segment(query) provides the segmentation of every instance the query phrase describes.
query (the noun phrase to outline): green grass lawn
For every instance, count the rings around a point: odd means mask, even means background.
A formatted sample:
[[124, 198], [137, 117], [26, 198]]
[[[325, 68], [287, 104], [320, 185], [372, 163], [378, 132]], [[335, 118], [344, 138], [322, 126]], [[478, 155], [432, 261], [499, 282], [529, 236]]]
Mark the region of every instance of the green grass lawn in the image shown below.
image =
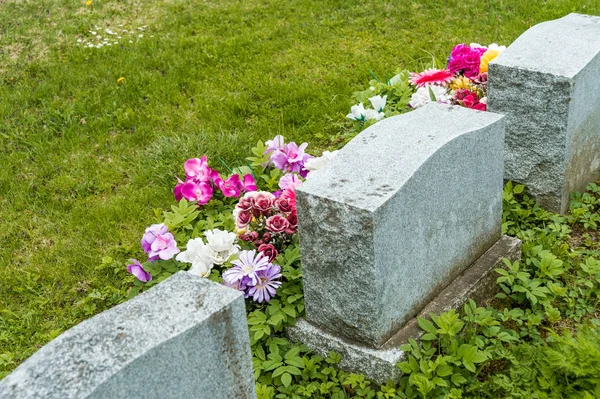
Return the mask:
[[[297, 141], [309, 141], [312, 148], [326, 148], [343, 130], [351, 92], [364, 88], [370, 77], [369, 70], [382, 77], [400, 68], [417, 69], [430, 62], [432, 56], [443, 60], [455, 43], [509, 44], [531, 25], [572, 12], [600, 15], [600, 3], [594, 0], [515, 1], [368, 1], [298, 0], [110, 1], [94, 0], [90, 6], [83, 1], [43, 0], [28, 2], [8, 0], [0, 3], [0, 287], [0, 378], [54, 337], [80, 321], [122, 300], [129, 284], [122, 261], [140, 255], [139, 240], [144, 228], [154, 221], [154, 209], [172, 205], [172, 187], [185, 159], [207, 153], [214, 167], [219, 156], [229, 163], [241, 162], [255, 142], [280, 134]], [[121, 35], [120, 44], [93, 49], [77, 43], [77, 38], [89, 40], [92, 30], [104, 36], [106, 27]]]

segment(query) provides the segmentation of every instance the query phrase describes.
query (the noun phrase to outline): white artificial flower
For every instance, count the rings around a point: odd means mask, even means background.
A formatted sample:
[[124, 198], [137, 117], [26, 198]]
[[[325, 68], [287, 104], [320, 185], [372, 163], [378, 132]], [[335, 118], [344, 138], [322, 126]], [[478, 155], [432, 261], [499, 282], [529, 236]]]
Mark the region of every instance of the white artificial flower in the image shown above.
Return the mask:
[[412, 108], [418, 108], [427, 104], [434, 101], [431, 97], [430, 92], [430, 88], [433, 93], [436, 102], [449, 102], [451, 98], [446, 89], [443, 87], [435, 85], [430, 85], [424, 87], [418, 88], [416, 92], [412, 95], [409, 104]]
[[484, 48], [486, 47], [478, 43], [470, 43], [469, 47], [470, 46], [472, 48]]
[[237, 238], [235, 233], [225, 231], [217, 229], [204, 232], [207, 239], [207, 247], [211, 249], [212, 252], [211, 259], [215, 264], [221, 265], [227, 261], [228, 261], [231, 256], [237, 254], [239, 251], [239, 246], [235, 242]]
[[209, 275], [213, 265], [212, 257], [214, 256], [213, 250], [204, 244], [202, 238], [196, 238], [188, 241], [186, 247], [186, 251], [181, 252], [176, 256], [176, 260], [185, 263], [191, 263], [192, 265], [189, 272], [198, 276], [205, 277]]
[[499, 52], [499, 54], [501, 54], [506, 50], [506, 46], [499, 46], [499, 45], [495, 43], [493, 43], [488, 46], [488, 50], [495, 50]]
[[378, 112], [382, 112], [386, 104], [387, 99], [387, 95], [386, 95], [382, 97], [379, 95], [369, 98], [369, 100], [371, 103], [374, 109]]
[[305, 169], [309, 170], [311, 172], [319, 170], [326, 166], [338, 153], [340, 151], [336, 150], [332, 152], [327, 151], [323, 152], [322, 156], [320, 157], [311, 158], [306, 161], [304, 165]]
[[479, 102], [487, 105], [487, 96], [483, 97], [479, 100]]
[[346, 118], [350, 119], [360, 121], [365, 119], [365, 109], [362, 103], [357, 104], [351, 107], [351, 113], [347, 114]]
[[393, 86], [401, 82], [401, 78], [399, 74], [396, 75], [389, 79], [389, 85], [392, 86]]
[[378, 112], [375, 110], [371, 109], [367, 109], [365, 113], [365, 119], [368, 120], [372, 120], [374, 119], [378, 121], [382, 119], [386, 115], [382, 112]]

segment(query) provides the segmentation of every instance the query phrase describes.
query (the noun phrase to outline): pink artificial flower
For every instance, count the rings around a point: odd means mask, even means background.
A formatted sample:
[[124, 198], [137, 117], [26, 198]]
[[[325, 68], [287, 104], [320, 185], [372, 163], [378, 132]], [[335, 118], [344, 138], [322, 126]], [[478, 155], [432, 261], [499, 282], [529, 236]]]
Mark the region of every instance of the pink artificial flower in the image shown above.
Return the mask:
[[279, 183], [279, 187], [283, 190], [289, 187], [295, 188], [301, 185], [302, 185], [302, 181], [298, 176], [298, 175], [292, 173], [288, 173], [281, 177]]
[[284, 199], [288, 200], [293, 211], [295, 212], [296, 208], [296, 197], [295, 188], [291, 187], [286, 188], [288, 189], [283, 190], [279, 198], [280, 199]]
[[157, 235], [151, 246], [151, 250], [148, 255], [152, 258], [158, 257], [163, 260], [168, 260], [181, 251], [178, 248], [175, 240], [173, 234], [169, 233]]
[[176, 200], [177, 201], [179, 202], [183, 197], [183, 194], [181, 193], [181, 189], [184, 183], [181, 179], [177, 178], [177, 180], [178, 182], [174, 188], [173, 192]]
[[164, 234], [168, 232], [167, 226], [163, 223], [159, 224], [154, 224], [149, 227], [145, 229], [145, 232], [141, 240], [141, 245], [144, 252], [149, 253], [151, 250], [151, 246], [154, 241], [158, 235]]
[[144, 269], [142, 264], [138, 261], [134, 259], [129, 260], [133, 263], [128, 265], [127, 266], [127, 272], [133, 275], [139, 280], [145, 283], [152, 280], [152, 275], [146, 271]]
[[290, 213], [294, 211], [295, 211], [295, 209], [292, 205], [292, 201], [288, 198], [281, 198], [281, 197], [276, 200], [274, 204], [275, 206], [280, 212], [285, 213]]
[[409, 80], [411, 84], [412, 84], [419, 88], [424, 87], [428, 85], [438, 85], [443, 86], [451, 82], [455, 74], [445, 69], [441, 70], [435, 68], [431, 68], [419, 73], [410, 73], [411, 77]]
[[452, 73], [462, 71], [465, 77], [472, 78], [479, 74], [480, 63], [481, 55], [488, 49], [484, 47], [471, 47], [463, 44], [459, 44], [453, 48], [449, 60], [447, 69]]
[[287, 219], [281, 215], [277, 214], [270, 217], [266, 220], [266, 226], [271, 232], [276, 233], [280, 233], [285, 231], [289, 227], [289, 223]]
[[287, 216], [287, 218], [289, 225], [287, 229], [286, 227], [285, 233], [291, 235], [296, 233], [297, 232], [298, 224], [297, 214], [298, 213], [294, 212]]
[[306, 142], [299, 146], [293, 142], [285, 145], [283, 148], [279, 148], [270, 153], [270, 161], [276, 168], [286, 172], [292, 172], [297, 173], [304, 177], [307, 175], [308, 171], [304, 167], [304, 163], [309, 159], [313, 157], [303, 152], [308, 145]]
[[197, 182], [190, 180], [181, 185], [180, 191], [181, 195], [188, 201], [197, 201], [199, 205], [203, 205], [209, 202], [213, 194], [213, 190], [210, 183], [202, 182]]
[[201, 159], [197, 158], [188, 159], [184, 164], [184, 167], [186, 174], [188, 180], [194, 180], [200, 182], [209, 182], [211, 179], [212, 170], [208, 167], [207, 158], [205, 154]]

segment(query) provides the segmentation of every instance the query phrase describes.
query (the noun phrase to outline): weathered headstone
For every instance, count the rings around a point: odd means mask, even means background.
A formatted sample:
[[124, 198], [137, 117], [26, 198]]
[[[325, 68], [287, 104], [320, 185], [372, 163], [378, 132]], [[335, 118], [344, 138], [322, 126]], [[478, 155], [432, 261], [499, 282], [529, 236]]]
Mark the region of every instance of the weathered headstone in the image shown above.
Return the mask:
[[[342, 149], [338, 156], [297, 190], [297, 201], [307, 323], [289, 331], [294, 337], [323, 335], [312, 341], [313, 350], [332, 342], [329, 336], [362, 348], [363, 362], [357, 362], [357, 370], [367, 374], [372, 351], [381, 348], [450, 283], [501, 239], [504, 125], [502, 115], [441, 104], [431, 104], [407, 114], [383, 120], [362, 132]], [[378, 353], [387, 363], [399, 353]]]
[[517, 182], [524, 183], [540, 203], [548, 209], [561, 213], [567, 211], [570, 191], [582, 191], [588, 183], [600, 179], [600, 17], [577, 14], [571, 14], [563, 18], [538, 24], [524, 33], [502, 54], [490, 63], [489, 70], [488, 111], [506, 114], [505, 178]]
[[77, 325], [46, 345], [0, 382], [0, 397], [13, 399], [30, 398], [58, 399], [83, 398], [161, 398], [256, 398], [243, 296], [234, 290], [184, 272], [179, 272], [157, 286], [127, 302], [104, 312]]

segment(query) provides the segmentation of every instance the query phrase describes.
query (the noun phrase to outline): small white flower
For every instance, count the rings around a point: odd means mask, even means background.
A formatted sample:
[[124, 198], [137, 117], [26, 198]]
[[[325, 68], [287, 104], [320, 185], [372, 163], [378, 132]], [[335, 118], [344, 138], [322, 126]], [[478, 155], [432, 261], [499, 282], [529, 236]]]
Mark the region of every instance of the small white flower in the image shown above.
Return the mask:
[[385, 114], [382, 112], [378, 112], [375, 110], [371, 109], [367, 109], [365, 113], [365, 119], [368, 120], [372, 120], [374, 119], [378, 121], [384, 118]]
[[81, 43], [82, 41], [82, 39], [77, 39], [77, 43]]
[[[434, 85], [431, 85], [419, 88], [411, 97], [411, 101], [409, 103], [410, 106], [415, 109], [434, 101], [438, 102], [449, 102], [451, 98], [446, 89], [440, 86]], [[430, 89], [436, 99], [434, 100], [431, 97]]]
[[96, 48], [100, 48], [104, 45], [101, 43], [97, 45], [96, 44]]
[[387, 99], [387, 95], [386, 95], [382, 97], [379, 95], [369, 98], [369, 100], [376, 111], [381, 113], [383, 110], [386, 104]]
[[375, 89], [375, 87], [374, 86], [370, 86], [369, 89], [370, 91], [374, 91]]
[[122, 37], [121, 36], [117, 36], [117, 39], [122, 39]]
[[209, 275], [213, 265], [211, 258], [212, 254], [212, 250], [206, 246], [201, 238], [196, 238], [188, 241], [186, 247], [186, 251], [181, 252], [176, 256], [176, 260], [185, 263], [191, 263], [192, 266], [188, 272], [203, 277], [205, 277]]
[[129, 40], [129, 43], [133, 43], [133, 41], [131, 40]]
[[486, 47], [478, 43], [470, 43], [469, 47], [470, 46], [472, 48], [484, 48]]
[[91, 34], [95, 36], [96, 34], [97, 36], [97, 32], [93, 31], [91, 31]]
[[319, 170], [326, 166], [338, 153], [340, 151], [336, 150], [332, 152], [327, 151], [323, 152], [322, 156], [320, 157], [311, 158], [306, 161], [304, 165], [305, 168], [310, 171], [309, 176], [315, 171]]
[[143, 34], [139, 34], [138, 37], [141, 38], [143, 37]]
[[350, 119], [360, 121], [365, 119], [365, 109], [362, 103], [357, 104], [351, 107], [351, 113], [347, 114], [346, 118]]
[[506, 46], [499, 46], [498, 44], [494, 43], [493, 43], [488, 46], [488, 50], [495, 50], [499, 52], [499, 54], [501, 54], [506, 50]]
[[227, 261], [228, 261], [231, 256], [237, 254], [239, 251], [239, 246], [235, 244], [236, 238], [237, 238], [235, 233], [225, 231], [217, 229], [204, 232], [207, 240], [207, 247], [211, 249], [212, 252], [211, 259], [215, 264], [221, 265]]

